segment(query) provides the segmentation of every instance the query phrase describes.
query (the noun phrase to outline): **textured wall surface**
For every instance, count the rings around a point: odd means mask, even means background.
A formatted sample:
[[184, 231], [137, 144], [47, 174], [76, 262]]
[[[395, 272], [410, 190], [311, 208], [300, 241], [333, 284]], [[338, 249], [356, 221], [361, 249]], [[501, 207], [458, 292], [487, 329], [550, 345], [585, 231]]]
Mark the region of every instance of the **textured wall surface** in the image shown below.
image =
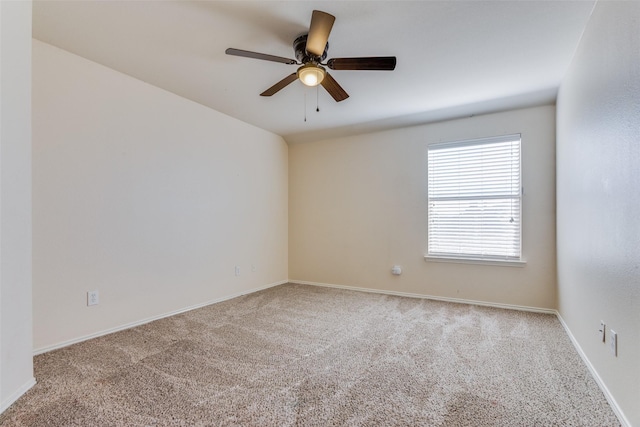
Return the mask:
[[[33, 40], [33, 214], [34, 348], [38, 350], [96, 333], [287, 280], [287, 146], [282, 138], [47, 44]], [[86, 292], [98, 289], [101, 304], [87, 308]]]
[[32, 246], [31, 203], [31, 2], [2, 2], [0, 4], [0, 86], [1, 99], [0, 112], [0, 411], [3, 410], [33, 385], [31, 288], [32, 284], [31, 257]]
[[[569, 71], [562, 84], [558, 100], [557, 175], [559, 311], [578, 343], [632, 425], [640, 426], [640, 282], [640, 2], [600, 2], [595, 9]], [[598, 330], [600, 319], [606, 322], [608, 332], [612, 329], [618, 333], [618, 356], [614, 358], [609, 349], [610, 333], [603, 344], [599, 338]]]
[[[551, 309], [556, 307], [555, 228], [555, 109], [552, 105], [532, 108], [357, 136], [291, 145], [289, 149], [290, 188], [289, 217], [289, 277], [293, 280], [321, 283]], [[429, 143], [452, 141], [510, 134], [522, 133], [523, 205], [523, 257], [528, 263], [523, 267], [513, 267], [425, 261], [427, 230], [427, 148]], [[403, 267], [402, 276], [393, 276], [390, 271], [394, 263]]]

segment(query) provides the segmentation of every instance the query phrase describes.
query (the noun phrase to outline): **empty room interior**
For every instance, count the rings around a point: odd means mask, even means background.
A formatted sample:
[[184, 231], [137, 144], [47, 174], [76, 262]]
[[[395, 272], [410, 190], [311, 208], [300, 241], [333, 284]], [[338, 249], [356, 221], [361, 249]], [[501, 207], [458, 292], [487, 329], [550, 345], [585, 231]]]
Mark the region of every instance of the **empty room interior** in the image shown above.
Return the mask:
[[640, 426], [640, 1], [9, 1], [0, 3], [0, 426], [81, 425], [514, 425]]

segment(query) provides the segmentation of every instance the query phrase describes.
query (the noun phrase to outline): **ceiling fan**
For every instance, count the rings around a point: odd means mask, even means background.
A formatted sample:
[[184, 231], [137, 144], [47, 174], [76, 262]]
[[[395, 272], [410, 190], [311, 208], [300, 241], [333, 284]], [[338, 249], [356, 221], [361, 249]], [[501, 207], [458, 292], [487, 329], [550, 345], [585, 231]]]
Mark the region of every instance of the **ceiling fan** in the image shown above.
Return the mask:
[[293, 43], [296, 60], [272, 55], [231, 48], [226, 49], [225, 54], [277, 62], [292, 65], [300, 65], [296, 72], [289, 75], [260, 94], [262, 96], [271, 96], [298, 79], [305, 85], [313, 87], [321, 84], [338, 103], [350, 97], [346, 92], [327, 71], [325, 67], [335, 70], [379, 70], [390, 71], [395, 69], [396, 63], [396, 56], [377, 57], [333, 58], [324, 63], [329, 46], [328, 39], [335, 20], [334, 16], [322, 11], [313, 10], [309, 32], [296, 38]]

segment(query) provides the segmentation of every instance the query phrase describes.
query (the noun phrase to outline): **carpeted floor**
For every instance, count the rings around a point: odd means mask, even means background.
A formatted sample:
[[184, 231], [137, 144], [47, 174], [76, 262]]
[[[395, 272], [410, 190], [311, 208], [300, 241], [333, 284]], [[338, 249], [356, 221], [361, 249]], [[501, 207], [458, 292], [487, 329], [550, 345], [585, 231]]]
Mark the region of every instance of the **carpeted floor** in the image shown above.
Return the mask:
[[287, 284], [40, 355], [34, 360], [37, 385], [0, 417], [0, 426], [426, 426], [618, 426], [617, 419], [555, 316], [292, 284]]

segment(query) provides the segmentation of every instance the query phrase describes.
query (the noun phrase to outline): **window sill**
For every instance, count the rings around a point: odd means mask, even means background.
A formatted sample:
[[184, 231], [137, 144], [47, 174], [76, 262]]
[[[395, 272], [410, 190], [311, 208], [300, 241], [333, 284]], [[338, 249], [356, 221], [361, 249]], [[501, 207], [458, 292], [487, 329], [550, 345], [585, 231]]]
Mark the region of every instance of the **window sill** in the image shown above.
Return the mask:
[[432, 262], [457, 263], [467, 264], [490, 265], [496, 266], [515, 267], [522, 267], [526, 266], [526, 260], [503, 260], [493, 259], [471, 258], [467, 258], [449, 257], [441, 256], [425, 255], [424, 257], [425, 261]]

